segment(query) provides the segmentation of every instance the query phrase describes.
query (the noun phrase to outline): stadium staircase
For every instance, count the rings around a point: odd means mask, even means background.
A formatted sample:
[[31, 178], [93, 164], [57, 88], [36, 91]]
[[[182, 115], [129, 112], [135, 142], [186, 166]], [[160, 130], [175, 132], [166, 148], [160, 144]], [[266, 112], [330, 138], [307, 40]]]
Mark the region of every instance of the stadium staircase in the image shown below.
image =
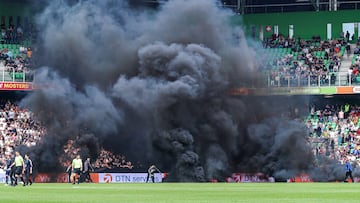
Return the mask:
[[[341, 78], [338, 78], [337, 82], [340, 82], [339, 86], [344, 86], [348, 85], [348, 71], [350, 67], [352, 64], [353, 59], [354, 55], [352, 51], [348, 58], [346, 53], [344, 54], [343, 59], [339, 68], [339, 75], [337, 75]], [[351, 46], [351, 50], [354, 50], [355, 46], [353, 43]]]

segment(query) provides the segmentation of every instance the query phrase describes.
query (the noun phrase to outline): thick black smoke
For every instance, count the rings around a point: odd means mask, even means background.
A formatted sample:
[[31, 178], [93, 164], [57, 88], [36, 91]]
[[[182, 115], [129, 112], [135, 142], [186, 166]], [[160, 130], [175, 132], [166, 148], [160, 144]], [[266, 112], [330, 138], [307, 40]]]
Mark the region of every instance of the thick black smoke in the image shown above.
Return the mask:
[[[248, 46], [242, 30], [231, 25], [231, 13], [218, 7], [216, 1], [206, 0], [173, 0], [165, 4], [155, 12], [137, 12], [121, 1], [101, 0], [88, 0], [70, 4], [65, 1], [51, 1], [37, 19], [40, 32], [38, 51], [34, 56], [39, 58], [43, 67], [38, 70], [36, 81], [41, 88], [23, 100], [23, 105], [30, 107], [47, 128], [47, 135], [39, 146], [32, 150], [40, 170], [47, 171], [56, 169], [58, 165], [57, 159], [62, 153], [62, 146], [70, 139], [78, 140], [77, 145], [81, 146], [83, 153], [95, 157], [101, 145], [123, 154], [132, 160], [147, 164], [154, 163], [164, 170], [170, 172], [172, 181], [204, 181], [212, 179], [224, 180], [232, 171], [263, 172], [276, 177], [287, 178], [298, 173], [313, 170], [315, 164], [310, 148], [306, 143], [306, 129], [300, 122], [289, 120], [291, 113], [280, 119], [280, 115], [289, 110], [285, 105], [273, 101], [269, 98], [249, 98], [245, 99], [233, 98], [227, 93], [230, 88], [252, 83], [252, 79], [257, 77], [255, 50]], [[292, 103], [290, 99], [284, 99], [288, 103]]]

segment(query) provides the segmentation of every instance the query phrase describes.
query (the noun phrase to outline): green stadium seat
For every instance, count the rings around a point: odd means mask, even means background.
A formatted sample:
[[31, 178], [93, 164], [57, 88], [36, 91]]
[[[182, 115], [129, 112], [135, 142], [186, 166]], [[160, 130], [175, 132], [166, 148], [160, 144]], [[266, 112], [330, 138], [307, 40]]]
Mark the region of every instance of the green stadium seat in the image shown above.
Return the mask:
[[360, 83], [360, 76], [357, 76], [356, 78], [356, 82], [359, 83]]
[[15, 79], [23, 79], [23, 73], [19, 72], [15, 73]]

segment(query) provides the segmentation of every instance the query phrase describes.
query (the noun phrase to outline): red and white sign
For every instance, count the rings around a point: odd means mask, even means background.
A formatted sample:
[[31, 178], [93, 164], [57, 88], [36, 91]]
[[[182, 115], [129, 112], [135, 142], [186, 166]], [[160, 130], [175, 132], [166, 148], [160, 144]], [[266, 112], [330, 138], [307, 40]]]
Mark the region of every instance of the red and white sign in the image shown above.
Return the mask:
[[106, 183], [111, 183], [112, 181], [112, 175], [110, 174], [105, 174], [103, 178], [103, 181]]
[[271, 32], [272, 30], [272, 26], [269, 26], [269, 25], [265, 27], [266, 32]]
[[[147, 178], [147, 173], [99, 173], [99, 183], [145, 183]], [[163, 177], [164, 177], [162, 173], [155, 173], [155, 182], [162, 182]], [[149, 179], [149, 182], [153, 181]]]
[[33, 85], [32, 83], [24, 82], [0, 82], [0, 90], [22, 90], [24, 91], [29, 90], [33, 90]]
[[[51, 174], [37, 174], [37, 176], [35, 178], [35, 182], [40, 183], [46, 183], [55, 182], [55, 180], [53, 182], [52, 179], [53, 179]], [[56, 179], [58, 178], [54, 178]]]
[[50, 183], [54, 182], [59, 183], [67, 183], [68, 181], [68, 174], [66, 173], [61, 173], [57, 174], [55, 173], [51, 174], [47, 173], [38, 173], [35, 178], [35, 182], [42, 183]]
[[356, 93], [360, 93], [360, 86], [354, 86], [353, 88], [353, 92]]
[[288, 180], [288, 182], [313, 182], [313, 181], [308, 174], [301, 174], [297, 176], [296, 176], [293, 178]]
[[265, 174], [261, 173], [253, 173], [255, 174], [249, 173], [236, 173], [232, 174], [232, 177], [227, 178], [226, 181], [227, 182], [245, 183], [246, 182], [274, 182], [274, 178], [266, 176]]
[[[69, 177], [67, 173], [61, 173], [57, 174], [57, 173], [52, 174], [46, 173], [40, 173], [35, 176], [35, 182], [40, 183], [68, 183], [69, 181]], [[97, 173], [90, 173], [91, 178], [94, 183], [98, 183], [99, 182], [98, 175]]]

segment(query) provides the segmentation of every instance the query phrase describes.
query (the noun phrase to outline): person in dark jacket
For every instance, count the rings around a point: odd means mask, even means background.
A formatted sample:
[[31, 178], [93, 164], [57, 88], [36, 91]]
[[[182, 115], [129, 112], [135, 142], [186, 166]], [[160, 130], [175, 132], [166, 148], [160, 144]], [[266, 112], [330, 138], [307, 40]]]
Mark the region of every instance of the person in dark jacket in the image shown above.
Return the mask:
[[345, 169], [346, 173], [345, 177], [344, 182], [347, 182], [347, 179], [349, 176], [354, 184], [354, 179], [352, 175], [352, 173], [353, 169], [351, 164], [349, 160], [346, 160]]
[[84, 169], [83, 174], [84, 172], [84, 178], [85, 180], [83, 181], [93, 182], [91, 178], [90, 173], [92, 171], [94, 171], [93, 167], [91, 165], [90, 158], [87, 158], [84, 163]]

